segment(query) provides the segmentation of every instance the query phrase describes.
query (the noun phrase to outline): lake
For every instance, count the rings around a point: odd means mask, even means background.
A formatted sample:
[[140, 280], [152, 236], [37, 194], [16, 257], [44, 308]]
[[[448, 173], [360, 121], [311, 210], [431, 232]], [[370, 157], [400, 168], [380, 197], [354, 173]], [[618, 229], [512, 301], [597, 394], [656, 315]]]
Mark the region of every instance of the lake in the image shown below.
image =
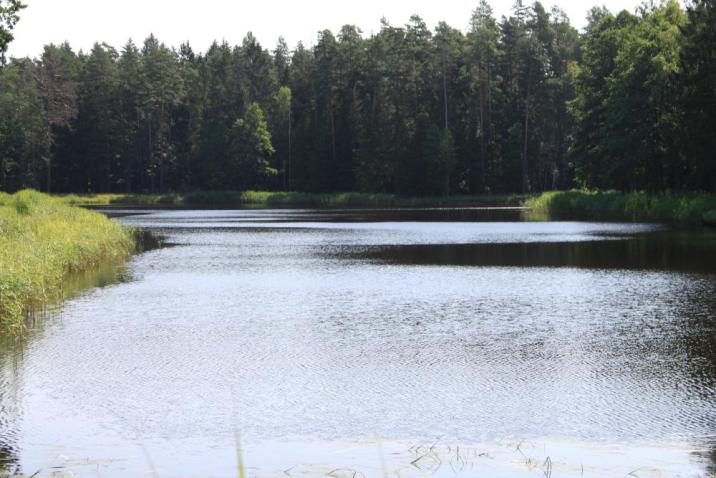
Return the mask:
[[238, 477], [237, 455], [241, 455], [248, 476], [412, 477], [625, 476], [705, 476], [716, 472], [716, 232], [682, 231], [655, 224], [521, 221], [519, 209], [466, 209], [395, 210], [111, 211], [122, 223], [150, 231], [163, 239], [164, 246], [133, 257], [125, 266], [103, 271], [93, 284], [33, 326], [25, 338], [0, 343], [0, 469], [9, 475], [64, 476]]

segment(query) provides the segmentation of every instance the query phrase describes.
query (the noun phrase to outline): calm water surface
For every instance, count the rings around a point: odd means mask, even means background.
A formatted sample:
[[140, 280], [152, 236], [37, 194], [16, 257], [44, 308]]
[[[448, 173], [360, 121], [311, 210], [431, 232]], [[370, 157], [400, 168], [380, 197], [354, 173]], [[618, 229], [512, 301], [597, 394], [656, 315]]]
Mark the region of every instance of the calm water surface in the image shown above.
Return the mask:
[[678, 232], [659, 225], [563, 222], [521, 222], [517, 211], [482, 210], [319, 211], [114, 211], [121, 222], [164, 236], [166, 247], [136, 256], [115, 277], [79, 295], [30, 331], [26, 339], [0, 342], [0, 471], [37, 476], [237, 476], [236, 449], [240, 439], [249, 476], [506, 476], [706, 476], [716, 470], [716, 242], [714, 233]]

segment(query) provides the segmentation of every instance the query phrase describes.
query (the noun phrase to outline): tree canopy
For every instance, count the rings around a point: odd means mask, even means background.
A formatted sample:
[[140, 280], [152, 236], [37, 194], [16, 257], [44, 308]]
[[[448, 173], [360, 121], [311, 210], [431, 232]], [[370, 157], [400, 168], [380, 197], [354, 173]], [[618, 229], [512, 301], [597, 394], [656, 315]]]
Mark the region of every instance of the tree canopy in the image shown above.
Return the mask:
[[0, 0], [0, 63], [5, 63], [5, 56], [9, 44], [13, 39], [12, 31], [19, 19], [19, 11], [26, 6], [19, 0]]
[[[695, 189], [716, 191], [716, 49], [714, 0], [695, 0], [685, 9], [675, 0], [629, 12], [594, 8], [583, 33], [576, 31], [562, 11], [517, 1], [510, 15], [497, 19], [487, 1], [480, 0], [465, 32], [441, 23], [432, 31], [418, 15], [402, 26], [383, 20], [381, 30], [367, 37], [354, 25], [320, 32], [312, 49], [299, 44], [292, 51], [282, 38], [270, 52], [250, 32], [238, 46], [215, 42], [206, 52], [195, 52], [188, 43], [173, 49], [151, 35], [139, 46], [130, 41], [120, 49], [98, 43], [88, 52], [75, 52], [69, 44], [48, 45], [39, 59], [14, 59], [0, 73], [0, 187], [8, 191], [30, 186], [55, 192], [149, 192], [260, 188], [324, 192], [353, 190], [418, 195], [536, 192], [574, 187], [657, 191]], [[0, 1], [4, 20], [16, 17], [20, 2]]]

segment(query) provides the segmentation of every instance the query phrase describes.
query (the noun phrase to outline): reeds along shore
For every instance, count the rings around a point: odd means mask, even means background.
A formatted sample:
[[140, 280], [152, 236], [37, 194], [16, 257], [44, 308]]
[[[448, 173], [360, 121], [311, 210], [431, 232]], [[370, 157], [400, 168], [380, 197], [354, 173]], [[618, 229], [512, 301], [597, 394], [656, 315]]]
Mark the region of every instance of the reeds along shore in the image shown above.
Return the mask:
[[716, 195], [701, 193], [685, 193], [653, 194], [641, 192], [623, 193], [610, 191], [606, 192], [574, 191], [549, 192], [526, 200], [524, 204], [529, 210], [528, 217], [536, 219], [612, 220], [680, 223], [684, 224], [716, 226]]
[[38, 192], [27, 190], [12, 195], [0, 193], [0, 329], [22, 330], [25, 317], [42, 309], [51, 302], [60, 298], [64, 278], [70, 273], [88, 270], [104, 262], [126, 258], [134, 250], [134, 241], [131, 231], [101, 214], [67, 205], [63, 201]]

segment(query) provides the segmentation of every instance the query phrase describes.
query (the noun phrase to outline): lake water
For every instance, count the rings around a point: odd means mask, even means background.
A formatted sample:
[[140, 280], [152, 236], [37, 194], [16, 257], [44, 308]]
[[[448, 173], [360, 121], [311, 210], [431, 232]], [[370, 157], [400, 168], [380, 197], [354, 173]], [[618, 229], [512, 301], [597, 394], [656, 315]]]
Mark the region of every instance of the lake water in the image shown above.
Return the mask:
[[675, 231], [659, 225], [573, 222], [522, 222], [515, 210], [440, 209], [387, 211], [113, 211], [120, 222], [163, 236], [165, 246], [139, 255], [74, 298], [31, 329], [26, 338], [0, 343], [0, 469], [9, 475], [64, 476], [238, 477], [237, 448], [250, 476], [412, 477], [631, 476], [708, 476], [716, 471], [716, 233]]

